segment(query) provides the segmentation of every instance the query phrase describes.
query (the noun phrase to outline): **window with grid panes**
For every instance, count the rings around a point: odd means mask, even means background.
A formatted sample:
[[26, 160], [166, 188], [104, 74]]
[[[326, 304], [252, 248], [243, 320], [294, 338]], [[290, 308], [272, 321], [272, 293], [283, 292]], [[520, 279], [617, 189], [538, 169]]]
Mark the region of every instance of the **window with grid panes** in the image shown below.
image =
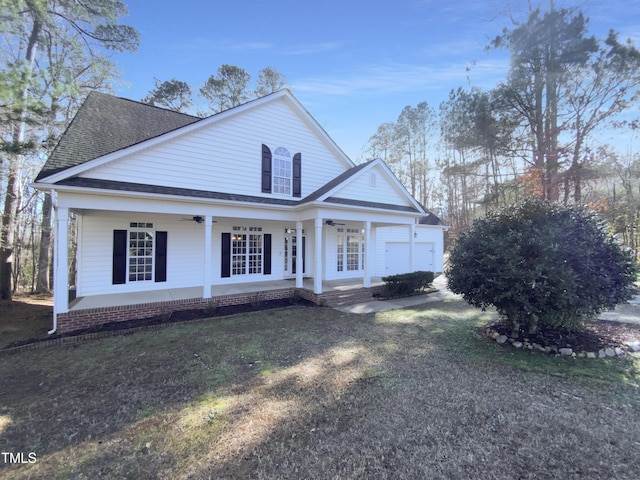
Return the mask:
[[129, 235], [129, 281], [150, 281], [153, 279], [154, 237], [153, 223], [143, 222], [130, 222]]
[[257, 233], [262, 231], [262, 227], [254, 227], [234, 226], [233, 230], [231, 246], [232, 266], [231, 271], [232, 275], [261, 274], [263, 269], [263, 237], [262, 233]]

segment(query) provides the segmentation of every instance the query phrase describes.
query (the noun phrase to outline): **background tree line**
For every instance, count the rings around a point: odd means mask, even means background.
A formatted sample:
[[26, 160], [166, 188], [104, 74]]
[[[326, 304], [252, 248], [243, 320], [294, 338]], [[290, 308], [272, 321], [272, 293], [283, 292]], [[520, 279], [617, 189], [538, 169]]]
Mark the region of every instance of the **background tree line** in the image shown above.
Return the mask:
[[598, 39], [588, 34], [588, 21], [580, 10], [573, 8], [556, 9], [551, 0], [547, 10], [531, 8], [525, 21], [512, 20], [512, 25], [495, 38], [486, 49], [508, 49], [511, 62], [507, 78], [487, 92], [475, 87], [454, 89], [436, 112], [424, 102], [403, 108], [396, 122], [382, 123], [366, 145], [367, 154], [385, 159], [405, 186], [428, 208], [439, 214], [451, 228], [453, 237], [469, 228], [473, 220], [492, 208], [511, 204], [528, 195], [565, 203], [589, 204], [603, 215], [625, 243], [635, 249], [640, 245], [639, 227], [640, 156], [632, 152], [620, 152], [602, 143], [599, 134], [606, 129], [625, 129], [631, 133], [638, 128], [639, 118], [628, 118], [638, 101], [640, 81], [640, 54], [631, 41], [620, 41], [616, 32], [610, 31], [606, 38]]
[[[30, 185], [90, 90], [113, 91], [113, 82], [120, 76], [112, 55], [126, 51], [135, 51], [139, 44], [139, 35], [135, 28], [120, 23], [120, 18], [127, 14], [127, 6], [119, 0], [90, 0], [83, 2], [72, 0], [0, 0], [0, 134], [0, 193], [2, 212], [0, 235], [0, 299], [10, 299], [18, 288], [33, 292], [48, 292], [52, 287], [51, 270], [53, 242], [52, 235], [52, 197], [47, 193], [35, 191]], [[223, 65], [199, 87], [197, 97], [193, 95], [191, 86], [179, 80], [155, 81], [155, 88], [141, 101], [162, 107], [185, 112], [197, 105], [196, 115], [205, 116], [233, 107], [254, 97], [265, 95], [283, 87], [286, 81], [284, 76], [270, 66], [261, 70], [254, 87], [250, 86], [250, 75], [242, 68], [230, 65]]]
[[[142, 101], [149, 104], [185, 113], [191, 112], [196, 101], [197, 105], [194, 113], [198, 116], [203, 117], [226, 110], [239, 105], [251, 99], [267, 95], [281, 89], [286, 86], [286, 76], [272, 67], [266, 67], [259, 71], [257, 80], [254, 89], [250, 85], [251, 75], [244, 69], [235, 65], [223, 64], [218, 69], [216, 74], [212, 74], [194, 93], [194, 87], [183, 81], [175, 79], [164, 81], [154, 78], [154, 87]], [[202, 107], [202, 101], [206, 102], [206, 106]]]
[[[450, 225], [453, 236], [468, 229], [474, 219], [495, 207], [511, 204], [529, 194], [560, 202], [588, 204], [601, 213], [624, 242], [637, 250], [640, 245], [640, 157], [633, 152], [622, 152], [600, 142], [598, 133], [604, 129], [638, 130], [640, 122], [630, 107], [637, 105], [640, 82], [640, 54], [631, 41], [621, 41], [612, 30], [605, 39], [588, 35], [588, 21], [578, 8], [555, 8], [552, 0], [546, 10], [531, 8], [526, 19], [514, 19], [486, 48], [508, 50], [512, 65], [506, 78], [488, 92], [475, 87], [454, 89], [437, 109], [424, 102], [403, 108], [395, 121], [381, 124], [365, 146], [367, 157], [383, 157], [411, 194]], [[113, 54], [138, 48], [139, 34], [133, 27], [119, 23], [128, 10], [120, 0], [0, 0], [0, 131], [0, 187], [2, 214], [0, 237], [0, 297], [7, 298], [19, 287], [32, 291], [50, 290], [52, 198], [28, 187], [89, 91], [95, 90], [111, 91], [118, 74]], [[176, 79], [158, 80], [142, 102], [205, 117], [284, 87], [287, 78], [271, 66], [260, 70], [253, 85], [250, 74], [241, 67], [224, 64], [199, 86]]]

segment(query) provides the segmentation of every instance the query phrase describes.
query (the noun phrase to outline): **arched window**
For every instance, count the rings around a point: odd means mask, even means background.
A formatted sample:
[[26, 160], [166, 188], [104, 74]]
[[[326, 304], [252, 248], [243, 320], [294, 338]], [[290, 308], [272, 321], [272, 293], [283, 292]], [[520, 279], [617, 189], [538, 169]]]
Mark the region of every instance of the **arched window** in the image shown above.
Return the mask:
[[273, 154], [273, 193], [291, 195], [292, 160], [290, 152], [285, 147], [277, 147]]

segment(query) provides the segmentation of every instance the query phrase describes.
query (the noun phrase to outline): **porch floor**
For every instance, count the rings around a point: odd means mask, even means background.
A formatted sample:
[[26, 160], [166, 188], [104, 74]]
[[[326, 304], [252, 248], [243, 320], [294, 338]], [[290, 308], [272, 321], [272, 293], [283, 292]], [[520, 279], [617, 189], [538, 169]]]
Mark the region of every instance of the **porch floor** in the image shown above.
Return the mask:
[[[129, 305], [135, 305], [198, 298], [202, 298], [202, 287], [186, 287], [180, 288], [111, 294], [96, 295], [76, 298], [70, 303], [69, 311]], [[219, 296], [269, 291], [295, 287], [295, 278], [265, 282], [254, 282], [211, 286], [211, 296]], [[335, 291], [345, 291], [363, 288], [363, 278], [350, 278], [352, 279], [328, 280], [322, 282], [323, 294]], [[312, 291], [314, 286], [314, 278], [304, 278], [303, 283], [303, 288]], [[383, 284], [381, 277], [371, 277], [371, 287]]]

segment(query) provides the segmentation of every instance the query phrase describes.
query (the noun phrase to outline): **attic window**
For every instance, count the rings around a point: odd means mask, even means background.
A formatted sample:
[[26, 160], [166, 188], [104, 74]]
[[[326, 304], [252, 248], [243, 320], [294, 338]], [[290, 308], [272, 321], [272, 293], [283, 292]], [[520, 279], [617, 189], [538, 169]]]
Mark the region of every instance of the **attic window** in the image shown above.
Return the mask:
[[377, 178], [376, 177], [376, 173], [372, 172], [369, 175], [369, 184], [371, 187], [375, 187], [376, 185]]

